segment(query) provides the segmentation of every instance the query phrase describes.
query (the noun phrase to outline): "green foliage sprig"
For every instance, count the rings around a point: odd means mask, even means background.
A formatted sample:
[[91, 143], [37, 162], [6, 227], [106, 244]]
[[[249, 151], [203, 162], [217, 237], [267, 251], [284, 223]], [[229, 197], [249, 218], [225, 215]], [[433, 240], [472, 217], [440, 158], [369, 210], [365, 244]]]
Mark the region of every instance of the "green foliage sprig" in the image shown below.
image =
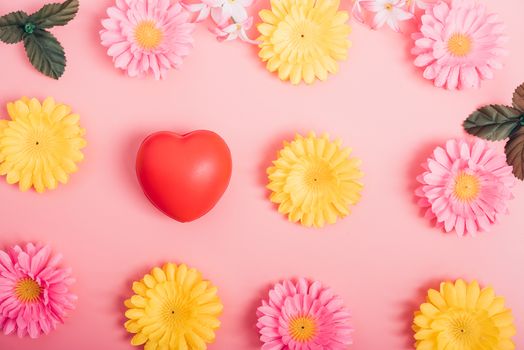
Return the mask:
[[54, 79], [58, 79], [63, 75], [66, 65], [66, 58], [64, 50], [60, 43], [47, 29], [57, 26], [64, 26], [76, 16], [79, 8], [79, 0], [67, 0], [62, 3], [47, 4], [39, 10], [31, 15], [21, 11], [12, 12], [4, 16], [0, 17], [0, 41], [9, 44], [15, 44], [23, 41], [27, 56], [32, 65], [40, 72]]
[[505, 147], [505, 151], [508, 164], [513, 166], [513, 172], [515, 176], [524, 181], [524, 84], [521, 84], [515, 91], [513, 95], [513, 106], [499, 105], [490, 105], [479, 108], [466, 119], [463, 124], [465, 130], [470, 134], [492, 141], [509, 139]]

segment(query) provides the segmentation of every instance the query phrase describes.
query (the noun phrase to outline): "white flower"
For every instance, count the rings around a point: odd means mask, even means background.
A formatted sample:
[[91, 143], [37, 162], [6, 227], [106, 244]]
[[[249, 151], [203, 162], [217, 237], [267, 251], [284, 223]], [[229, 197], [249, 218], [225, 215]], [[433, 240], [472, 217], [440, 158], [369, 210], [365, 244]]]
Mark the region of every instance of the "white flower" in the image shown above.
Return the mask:
[[364, 0], [354, 0], [351, 12], [352, 16], [358, 21], [362, 23], [366, 22], [365, 21], [364, 17], [363, 8], [361, 4]]
[[400, 31], [399, 22], [411, 19], [415, 15], [404, 9], [406, 4], [406, 0], [369, 0], [367, 1], [362, 1], [365, 8], [372, 12], [376, 13], [373, 20], [373, 28], [379, 28], [386, 24], [398, 33]]
[[227, 24], [222, 27], [217, 27], [211, 30], [216, 34], [219, 41], [230, 41], [235, 40], [238, 38], [243, 41], [253, 44], [257, 44], [259, 43], [253, 40], [248, 37], [247, 32], [251, 27], [254, 19], [251, 17], [242, 22], [238, 23]]
[[222, 25], [232, 18], [234, 22], [239, 23], [246, 21], [248, 18], [246, 7], [252, 6], [253, 0], [218, 0], [217, 6], [211, 9], [211, 15], [213, 19], [218, 26]]
[[200, 22], [208, 18], [211, 10], [210, 6], [204, 3], [191, 3], [184, 0], [180, 1], [181, 5], [188, 11], [194, 13], [198, 13], [195, 19], [195, 22]]
[[417, 8], [424, 9], [428, 8], [428, 7], [432, 6], [438, 2], [438, 0], [407, 0], [406, 3], [407, 7], [408, 7], [410, 12], [414, 13]]

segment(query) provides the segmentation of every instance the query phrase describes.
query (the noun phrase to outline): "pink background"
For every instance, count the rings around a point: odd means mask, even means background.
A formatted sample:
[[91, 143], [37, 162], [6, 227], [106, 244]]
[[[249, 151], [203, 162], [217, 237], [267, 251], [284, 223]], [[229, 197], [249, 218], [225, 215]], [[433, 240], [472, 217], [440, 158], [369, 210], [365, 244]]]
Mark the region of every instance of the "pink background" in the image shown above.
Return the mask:
[[[79, 295], [78, 307], [64, 325], [47, 337], [35, 341], [0, 335], [0, 349], [78, 350], [97, 349], [123, 350], [132, 348], [123, 326], [123, 300], [130, 295], [130, 283], [152, 267], [167, 261], [182, 262], [197, 268], [218, 286], [225, 308], [216, 343], [209, 347], [216, 350], [258, 349], [260, 345], [255, 324], [255, 309], [272, 284], [284, 278], [303, 276], [318, 279], [335, 288], [354, 312], [355, 350], [394, 349], [412, 349], [411, 317], [428, 287], [437, 287], [440, 280], [462, 277], [493, 285], [514, 311], [518, 331], [517, 348], [524, 348], [524, 305], [523, 292], [524, 238], [521, 219], [524, 208], [524, 183], [518, 182], [508, 215], [489, 233], [463, 239], [441, 233], [422, 218], [412, 195], [420, 164], [435, 146], [462, 134], [461, 121], [475, 108], [486, 103], [509, 103], [514, 88], [524, 80], [524, 47], [522, 43], [524, 2], [520, 0], [486, 1], [492, 10], [499, 13], [508, 26], [510, 56], [494, 81], [486, 82], [480, 90], [449, 92], [433, 87], [411, 63], [409, 37], [386, 30], [372, 31], [355, 23], [349, 60], [341, 64], [340, 73], [310, 87], [285, 84], [266, 71], [254, 47], [237, 43], [219, 44], [202, 24], [196, 32], [196, 45], [181, 71], [172, 72], [166, 81], [130, 79], [114, 68], [98, 40], [99, 21], [112, 0], [83, 1], [79, 17], [66, 27], [53, 30], [65, 47], [70, 61], [65, 75], [58, 83], [35, 72], [25, 59], [23, 47], [0, 44], [0, 115], [5, 116], [5, 104], [24, 95], [43, 98], [49, 95], [74, 107], [87, 131], [86, 159], [68, 185], [46, 194], [24, 193], [0, 180], [1, 247], [30, 240], [49, 243], [65, 256], [65, 263], [72, 267], [78, 281], [73, 290]], [[349, 218], [322, 230], [307, 229], [287, 222], [267, 199], [265, 170], [283, 140], [312, 129], [342, 138], [363, 161], [365, 189], [363, 199]], [[150, 204], [140, 190], [134, 172], [134, 158], [141, 140], [153, 131], [170, 130], [182, 133], [203, 128], [218, 132], [228, 143], [233, 154], [234, 170], [230, 187], [215, 209], [199, 221], [182, 225], [164, 216]], [[37, 10], [43, 0], [0, 1], [0, 14], [16, 9]], [[256, 7], [268, 6], [263, 0]]]

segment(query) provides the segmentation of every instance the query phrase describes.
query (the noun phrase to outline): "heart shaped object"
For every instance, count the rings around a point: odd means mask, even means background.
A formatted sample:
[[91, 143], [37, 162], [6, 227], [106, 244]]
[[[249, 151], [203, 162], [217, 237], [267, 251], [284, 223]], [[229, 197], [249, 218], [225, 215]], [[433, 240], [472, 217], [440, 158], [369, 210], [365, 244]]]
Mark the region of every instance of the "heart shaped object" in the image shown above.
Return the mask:
[[139, 182], [148, 199], [160, 210], [168, 216], [180, 222], [189, 222], [199, 218], [211, 210], [219, 200], [227, 188], [231, 177], [232, 165], [231, 153], [226, 143], [220, 136], [213, 132], [205, 130], [200, 130], [181, 135], [171, 132], [157, 132], [147, 137], [143, 142], [137, 154], [136, 171]]

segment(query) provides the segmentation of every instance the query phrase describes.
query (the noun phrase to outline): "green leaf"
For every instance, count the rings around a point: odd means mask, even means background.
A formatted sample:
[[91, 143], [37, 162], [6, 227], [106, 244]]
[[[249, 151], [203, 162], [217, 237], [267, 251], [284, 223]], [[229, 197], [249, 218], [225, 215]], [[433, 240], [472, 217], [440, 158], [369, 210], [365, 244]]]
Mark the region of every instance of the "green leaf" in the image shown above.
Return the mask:
[[61, 26], [65, 25], [75, 17], [78, 11], [79, 7], [79, 0], [68, 0], [62, 3], [58, 3], [48, 4], [44, 6], [38, 11], [30, 16], [29, 20], [35, 23], [39, 29], [50, 28], [56, 26]]
[[12, 44], [20, 42], [23, 38], [25, 21], [27, 20], [28, 16], [25, 12], [17, 11], [18, 12], [13, 12], [1, 17], [0, 18], [0, 40], [8, 44]]
[[505, 151], [507, 159], [508, 164], [513, 166], [513, 173], [519, 180], [524, 180], [524, 128], [519, 128], [510, 138], [505, 147]]
[[27, 55], [31, 63], [38, 71], [54, 79], [57, 79], [63, 75], [66, 64], [66, 59], [63, 47], [51, 33], [41, 29], [36, 29], [33, 34], [28, 34], [24, 35], [24, 43]]
[[524, 83], [523, 83], [516, 89], [513, 95], [513, 106], [517, 109], [519, 109], [523, 114], [524, 112]]
[[469, 116], [463, 123], [464, 128], [468, 133], [485, 139], [493, 141], [507, 139], [516, 128], [520, 126], [520, 111], [512, 107], [501, 105], [489, 105], [478, 109]]

